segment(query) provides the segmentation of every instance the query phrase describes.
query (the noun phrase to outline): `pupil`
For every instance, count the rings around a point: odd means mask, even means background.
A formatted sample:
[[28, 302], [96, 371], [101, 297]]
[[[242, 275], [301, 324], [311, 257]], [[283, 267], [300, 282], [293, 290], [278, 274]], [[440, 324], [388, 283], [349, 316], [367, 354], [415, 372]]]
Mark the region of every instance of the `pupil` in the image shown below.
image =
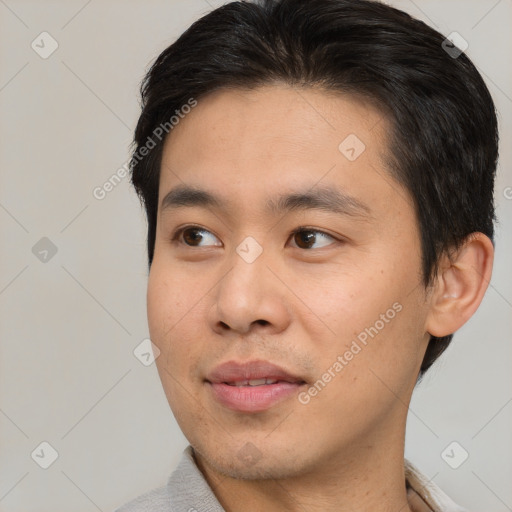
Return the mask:
[[[184, 232], [184, 238], [187, 243], [189, 243], [189, 241], [196, 242], [201, 240], [202, 236], [203, 235], [198, 234], [198, 230], [196, 229], [189, 229]], [[190, 233], [195, 233], [195, 235], [190, 236]]]
[[305, 241], [305, 245], [308, 245], [308, 247], [310, 243], [314, 243], [315, 239], [315, 235], [310, 231], [303, 231], [299, 233], [298, 234], [300, 239], [301, 237], [302, 241]]

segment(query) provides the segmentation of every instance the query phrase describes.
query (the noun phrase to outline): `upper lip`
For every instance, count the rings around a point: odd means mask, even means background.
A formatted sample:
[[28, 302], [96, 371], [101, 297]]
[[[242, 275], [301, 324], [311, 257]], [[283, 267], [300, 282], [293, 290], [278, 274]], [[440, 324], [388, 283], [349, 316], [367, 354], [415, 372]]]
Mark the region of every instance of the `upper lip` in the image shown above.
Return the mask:
[[212, 383], [229, 383], [260, 379], [268, 379], [293, 383], [304, 383], [303, 379], [288, 372], [279, 366], [264, 360], [253, 360], [240, 363], [234, 361], [230, 361], [220, 364], [211, 372], [207, 375], [206, 380]]

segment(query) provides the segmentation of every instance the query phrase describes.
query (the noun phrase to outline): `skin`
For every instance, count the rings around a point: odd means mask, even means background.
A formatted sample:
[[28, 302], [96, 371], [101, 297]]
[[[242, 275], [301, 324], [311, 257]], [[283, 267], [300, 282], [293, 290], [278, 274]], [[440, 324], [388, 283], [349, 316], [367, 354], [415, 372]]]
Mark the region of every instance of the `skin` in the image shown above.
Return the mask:
[[[198, 465], [224, 508], [228, 511], [411, 511], [406, 497], [404, 470], [404, 439], [408, 407], [430, 335], [452, 332], [468, 319], [481, 301], [492, 264], [492, 243], [483, 235], [477, 233], [459, 254], [442, 262], [439, 276], [431, 290], [422, 286], [420, 237], [411, 197], [386, 169], [388, 121], [378, 110], [352, 97], [276, 84], [249, 90], [220, 90], [200, 99], [197, 106], [175, 127], [165, 142], [161, 170], [155, 250], [148, 283], [148, 321], [152, 341], [161, 351], [156, 363], [168, 401], [180, 427], [194, 449]], [[380, 320], [395, 303], [402, 308], [306, 405], [294, 395], [263, 412], [247, 413], [230, 410], [214, 399], [205, 377], [221, 362], [263, 359], [278, 365], [306, 381], [300, 392], [307, 391], [348, 350], [359, 334]], [[311, 190], [330, 185], [367, 206], [366, 216], [351, 215], [311, 209], [274, 215], [265, 212], [265, 201], [278, 194]], [[198, 206], [161, 210], [159, 201], [174, 187], [185, 184], [200, 187], [220, 196], [226, 203], [226, 210]], [[337, 147], [350, 134], [356, 134], [367, 148], [352, 162]], [[250, 264], [235, 251], [248, 235], [254, 238], [264, 251]], [[312, 242], [292, 232], [302, 225], [313, 231]], [[174, 237], [176, 230], [191, 224], [205, 231], [186, 231]]]

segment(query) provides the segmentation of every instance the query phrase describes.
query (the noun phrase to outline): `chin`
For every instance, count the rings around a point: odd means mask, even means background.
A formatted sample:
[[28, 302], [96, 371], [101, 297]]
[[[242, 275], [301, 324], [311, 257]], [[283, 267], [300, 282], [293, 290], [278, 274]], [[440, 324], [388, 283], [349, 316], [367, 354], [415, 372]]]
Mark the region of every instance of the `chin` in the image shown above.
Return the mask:
[[195, 452], [199, 454], [214, 471], [234, 479], [250, 480], [271, 479], [283, 479], [297, 476], [304, 471], [304, 461], [299, 461], [293, 449], [277, 449], [269, 444], [260, 450], [256, 445], [249, 442], [241, 443], [241, 447], [237, 448], [234, 443], [230, 446], [221, 446], [217, 447], [223, 452], [214, 452], [210, 446], [205, 451], [202, 446], [193, 445]]

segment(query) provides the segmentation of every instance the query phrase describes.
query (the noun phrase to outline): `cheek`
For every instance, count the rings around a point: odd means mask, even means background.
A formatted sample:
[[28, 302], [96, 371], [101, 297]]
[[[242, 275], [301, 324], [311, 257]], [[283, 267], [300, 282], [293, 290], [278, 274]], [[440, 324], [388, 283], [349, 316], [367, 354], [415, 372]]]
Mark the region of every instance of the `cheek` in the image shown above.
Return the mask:
[[379, 319], [379, 315], [386, 312], [398, 298], [399, 293], [391, 284], [379, 282], [380, 273], [375, 275], [371, 273], [344, 269], [338, 272], [331, 272], [317, 279], [310, 288], [304, 287], [297, 290], [299, 296], [304, 296], [304, 301], [309, 308], [318, 315], [326, 328], [325, 333], [331, 332], [327, 337], [331, 343], [332, 339], [336, 340], [339, 348], [350, 340]]
[[195, 352], [200, 349], [197, 343], [192, 343], [195, 333], [195, 326], [199, 324], [194, 316], [196, 310], [192, 307], [195, 302], [193, 294], [193, 287], [184, 287], [176, 273], [162, 272], [158, 265], [153, 263], [148, 281], [147, 302], [148, 323], [151, 341], [160, 349], [160, 354], [156, 361], [156, 365], [165, 394], [172, 411], [183, 429], [187, 430], [186, 420], [190, 414], [189, 407], [191, 397], [197, 390], [189, 384], [191, 374], [195, 369], [199, 355]]
[[[357, 320], [357, 329], [351, 319], [350, 324], [354, 333], [344, 338], [339, 337], [336, 343], [322, 349], [322, 356], [318, 359], [316, 380], [302, 397], [303, 401], [310, 400], [306, 406], [311, 408], [307, 414], [311, 429], [330, 430], [338, 435], [338, 431], [349, 420], [351, 432], [361, 432], [382, 423], [388, 415], [395, 414], [402, 417], [406, 414], [410, 396], [417, 374], [422, 355], [422, 346], [418, 336], [416, 313], [408, 304], [401, 304], [402, 310], [398, 305], [386, 315], [387, 309], [383, 310], [384, 317], [388, 322], [379, 318], [379, 309], [370, 310], [366, 309]], [[333, 427], [326, 426], [326, 410], [333, 421]], [[345, 327], [340, 323], [340, 330]]]
[[157, 365], [173, 376], [179, 376], [188, 380], [187, 370], [193, 373], [195, 362], [201, 353], [204, 333], [201, 337], [200, 329], [204, 322], [204, 313], [205, 301], [201, 301], [201, 295], [200, 288], [191, 284], [184, 272], [170, 272], [154, 261], [149, 276], [147, 294], [147, 305], [148, 323], [151, 341], [160, 349], [161, 356], [157, 359]]
[[162, 272], [158, 264], [153, 263], [149, 276], [147, 294], [147, 310], [148, 324], [151, 340], [160, 349], [160, 356], [157, 360], [157, 365], [174, 375], [176, 369], [169, 365], [178, 358], [176, 352], [180, 350], [179, 344], [174, 341], [178, 339], [177, 334], [181, 326], [187, 319], [185, 306], [189, 301], [187, 295], [187, 289], [180, 283], [175, 280], [175, 275], [168, 272]]
[[190, 310], [194, 300], [194, 286], [187, 286], [186, 280], [184, 274], [176, 271], [170, 272], [164, 266], [155, 260], [152, 265], [149, 275], [147, 293], [147, 308], [149, 328], [157, 338], [161, 338], [165, 332], [169, 332], [173, 330], [173, 326]]
[[[359, 373], [358, 368], [367, 369], [371, 366], [391, 368], [397, 364], [415, 367], [421, 351], [422, 328], [425, 315], [424, 304], [420, 303], [422, 286], [418, 284], [418, 276], [414, 269], [406, 265], [398, 266], [392, 258], [388, 258], [386, 267], [374, 261], [366, 267], [369, 271], [341, 271], [330, 275], [315, 283], [313, 288], [315, 292], [309, 295], [308, 307], [317, 312], [330, 333], [326, 336], [315, 339], [315, 350], [325, 370], [335, 362], [338, 355], [342, 355], [349, 351], [350, 366], [355, 376]], [[323, 344], [322, 349], [318, 350], [319, 344]]]

